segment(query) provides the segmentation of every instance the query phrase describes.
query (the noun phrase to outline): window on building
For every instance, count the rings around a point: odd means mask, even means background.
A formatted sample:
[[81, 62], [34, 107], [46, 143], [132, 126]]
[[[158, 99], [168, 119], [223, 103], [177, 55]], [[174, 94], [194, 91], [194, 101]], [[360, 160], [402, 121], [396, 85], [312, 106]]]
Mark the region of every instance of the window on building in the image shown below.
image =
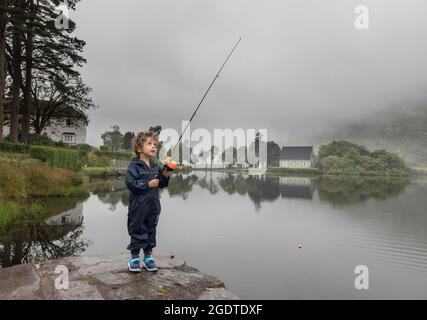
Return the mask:
[[71, 125], [71, 119], [66, 119], [66, 126], [70, 127]]
[[65, 143], [72, 144], [76, 143], [76, 135], [74, 134], [64, 133], [62, 136], [62, 141]]

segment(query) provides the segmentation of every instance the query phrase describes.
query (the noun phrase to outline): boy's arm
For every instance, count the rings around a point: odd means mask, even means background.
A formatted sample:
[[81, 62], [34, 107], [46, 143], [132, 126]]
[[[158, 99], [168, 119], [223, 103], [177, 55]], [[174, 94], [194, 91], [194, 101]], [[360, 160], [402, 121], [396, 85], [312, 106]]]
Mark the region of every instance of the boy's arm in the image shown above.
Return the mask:
[[125, 183], [127, 187], [132, 193], [137, 194], [141, 194], [148, 190], [149, 188], [148, 181], [149, 183], [148, 179], [136, 179], [136, 175], [131, 168], [128, 168], [125, 179]]
[[163, 173], [164, 169], [165, 168], [161, 167], [158, 175], [159, 183], [159, 188], [164, 189], [162, 188], [168, 187], [169, 182], [170, 178], [171, 177], [165, 177]]

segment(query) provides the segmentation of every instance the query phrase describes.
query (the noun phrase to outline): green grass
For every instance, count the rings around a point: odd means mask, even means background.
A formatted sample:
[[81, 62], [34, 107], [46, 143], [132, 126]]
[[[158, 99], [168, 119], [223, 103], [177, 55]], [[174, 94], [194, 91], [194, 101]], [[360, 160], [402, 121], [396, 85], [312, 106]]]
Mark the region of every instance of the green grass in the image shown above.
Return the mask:
[[0, 198], [24, 198], [34, 196], [38, 197], [55, 196], [73, 196], [82, 195], [86, 192], [83, 178], [81, 174], [69, 170], [57, 168], [42, 164], [25, 164], [15, 161], [0, 161]]
[[9, 160], [14, 160], [21, 161], [29, 158], [29, 155], [27, 154], [18, 153], [0, 152], [0, 159]]

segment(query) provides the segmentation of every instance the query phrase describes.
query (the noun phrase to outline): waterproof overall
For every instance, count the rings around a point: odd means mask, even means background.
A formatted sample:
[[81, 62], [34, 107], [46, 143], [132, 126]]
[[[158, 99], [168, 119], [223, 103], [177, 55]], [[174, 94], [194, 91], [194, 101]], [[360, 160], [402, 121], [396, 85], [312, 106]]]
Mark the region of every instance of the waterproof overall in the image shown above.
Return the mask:
[[[164, 188], [168, 186], [169, 178], [162, 175], [160, 166], [154, 161], [150, 159], [150, 169], [146, 163], [138, 158], [134, 158], [128, 168], [125, 180], [126, 186], [130, 191], [128, 213], [128, 232], [131, 238], [127, 249], [131, 250], [132, 254], [138, 254], [141, 248], [148, 255], [156, 245], [156, 229], [161, 209], [159, 197], [159, 188]], [[159, 179], [159, 186], [155, 188], [149, 188], [148, 182], [153, 179]]]

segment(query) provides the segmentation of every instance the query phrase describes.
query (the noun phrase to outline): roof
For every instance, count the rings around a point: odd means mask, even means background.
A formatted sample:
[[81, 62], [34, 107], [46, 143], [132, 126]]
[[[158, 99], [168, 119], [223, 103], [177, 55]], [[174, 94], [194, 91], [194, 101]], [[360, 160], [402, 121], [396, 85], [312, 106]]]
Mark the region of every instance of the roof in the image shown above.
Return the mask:
[[313, 151], [313, 146], [294, 146], [290, 147], [283, 147], [280, 154], [280, 160], [311, 160], [312, 155]]

